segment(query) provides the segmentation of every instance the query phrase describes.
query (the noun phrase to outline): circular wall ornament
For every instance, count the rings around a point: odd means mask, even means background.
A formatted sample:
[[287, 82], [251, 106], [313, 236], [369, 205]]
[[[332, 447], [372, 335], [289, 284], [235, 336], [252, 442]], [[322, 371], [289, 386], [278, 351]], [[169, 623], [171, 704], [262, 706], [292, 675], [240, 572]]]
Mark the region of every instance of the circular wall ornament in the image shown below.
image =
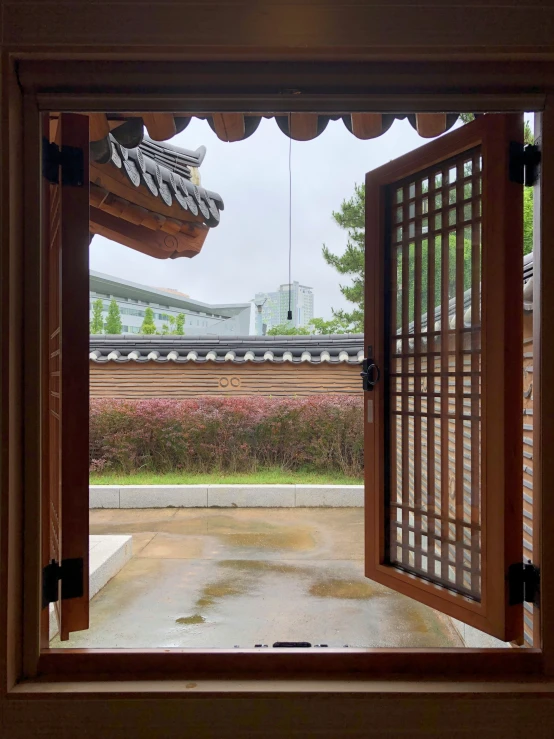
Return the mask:
[[241, 386], [241, 379], [237, 376], [231, 376], [229, 377], [221, 377], [219, 380], [219, 387], [223, 389], [231, 388], [232, 389], [239, 389]]

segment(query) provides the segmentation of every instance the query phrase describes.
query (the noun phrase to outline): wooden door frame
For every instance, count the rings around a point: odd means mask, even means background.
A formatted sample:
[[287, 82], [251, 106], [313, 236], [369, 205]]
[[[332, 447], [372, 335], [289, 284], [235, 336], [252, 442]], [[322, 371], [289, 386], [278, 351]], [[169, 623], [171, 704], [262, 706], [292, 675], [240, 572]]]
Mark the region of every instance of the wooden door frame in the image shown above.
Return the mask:
[[[504, 575], [510, 565], [521, 560], [521, 545], [516, 537], [523, 531], [522, 456], [521, 411], [514, 400], [522, 394], [522, 369], [506, 360], [522, 347], [523, 297], [522, 264], [494, 249], [487, 249], [486, 244], [501, 243], [509, 255], [522, 246], [523, 236], [518, 231], [517, 204], [523, 197], [523, 186], [509, 182], [507, 150], [511, 141], [523, 141], [523, 115], [491, 115], [482, 117], [366, 174], [366, 306], [366, 345], [373, 347], [373, 358], [385, 375], [371, 392], [365, 392], [365, 403], [373, 403], [371, 413], [365, 415], [367, 445], [365, 451], [366, 489], [366, 576], [507, 642], [523, 638], [523, 605], [508, 607]], [[482, 546], [481, 599], [473, 601], [414, 574], [387, 564], [386, 530], [390, 522], [385, 503], [386, 491], [386, 407], [389, 390], [386, 380], [386, 347], [396, 329], [385, 328], [386, 304], [386, 264], [395, 248], [389, 245], [392, 215], [387, 212], [387, 193], [397, 182], [419, 177], [421, 172], [465, 154], [478, 147], [483, 160], [482, 181], [482, 339], [480, 376], [483, 384], [480, 400], [482, 410], [481, 445], [481, 480]], [[404, 340], [401, 348], [387, 351], [400, 352], [408, 362]], [[396, 457], [387, 463], [394, 469]], [[409, 196], [404, 193], [404, 209]]]
[[[534, 63], [527, 79], [498, 62], [487, 76], [483, 65], [467, 73], [452, 63], [452, 86], [445, 64], [423, 65], [419, 71], [426, 90], [406, 95], [406, 67], [391, 68], [388, 93], [367, 89], [367, 69], [325, 64], [288, 67], [285, 81], [296, 84], [283, 93], [281, 72], [269, 63], [261, 73], [251, 64], [229, 71], [229, 65], [196, 65], [200, 89], [211, 89], [210, 93], [179, 91], [179, 65], [173, 65], [170, 82], [163, 75], [163, 65], [148, 65], [149, 83], [144, 85], [144, 66], [131, 71], [124, 61], [100, 65], [95, 62], [44, 62], [21, 63], [19, 81], [23, 86], [23, 97], [17, 86], [14, 68], [3, 65], [3, 75], [12, 87], [9, 128], [4, 135], [24, 157], [23, 182], [19, 182], [15, 159], [2, 179], [9, 197], [10, 222], [2, 226], [3, 256], [18, 277], [11, 285], [3, 272], [2, 292], [11, 299], [10, 310], [2, 315], [2, 338], [10, 352], [22, 347], [23, 387], [15, 364], [3, 377], [2, 394], [12, 402], [11, 414], [4, 420], [16, 435], [4, 451], [3, 478], [8, 494], [1, 510], [3, 531], [9, 531], [9, 559], [2, 571], [2, 599], [6, 596], [9, 654], [6, 684], [10, 689], [18, 679], [37, 676], [40, 653], [40, 606], [38, 597], [40, 577], [40, 374], [40, 225], [37, 219], [25, 218], [40, 198], [40, 110], [88, 111], [109, 109], [140, 110], [332, 110], [400, 110], [407, 104], [414, 113], [436, 110], [547, 110], [542, 117], [543, 158], [542, 171], [542, 197], [547, 203], [554, 198], [554, 115], [547, 107], [547, 95], [554, 81], [552, 64]], [[542, 604], [543, 644], [539, 650], [374, 650], [276, 653], [211, 651], [200, 655], [182, 650], [173, 654], [127, 650], [97, 653], [92, 650], [63, 650], [63, 655], [52, 651], [41, 658], [40, 672], [60, 679], [65, 674], [73, 681], [86, 672], [150, 677], [153, 672], [171, 675], [224, 674], [235, 677], [255, 672], [270, 676], [309, 672], [344, 677], [355, 674], [369, 678], [397, 675], [420, 680], [422, 654], [428, 676], [455, 678], [470, 674], [491, 680], [554, 676], [554, 575], [544, 568]], [[536, 367], [552, 371], [554, 350], [540, 337], [551, 335], [554, 324], [554, 290], [541, 290], [541, 284], [554, 281], [554, 231], [554, 209], [542, 209], [541, 218], [544, 247], [536, 256], [538, 275], [535, 279]], [[538, 377], [537, 476], [545, 489], [554, 488], [554, 457], [539, 452], [554, 445], [554, 383], [542, 383]], [[554, 562], [554, 500], [543, 499], [542, 563]], [[106, 95], [84, 87], [82, 79], [93, 79], [95, 87], [111, 90]], [[25, 417], [25, 434], [21, 446], [16, 434], [22, 426], [20, 412]], [[81, 64], [95, 65], [95, 76], [83, 75]], [[195, 78], [195, 64], [187, 63], [188, 78]], [[341, 78], [346, 91], [336, 91]], [[256, 77], [266, 85], [253, 86]], [[300, 96], [294, 90], [311, 90]], [[23, 605], [18, 596], [24, 587]], [[20, 259], [24, 259], [24, 280]]]

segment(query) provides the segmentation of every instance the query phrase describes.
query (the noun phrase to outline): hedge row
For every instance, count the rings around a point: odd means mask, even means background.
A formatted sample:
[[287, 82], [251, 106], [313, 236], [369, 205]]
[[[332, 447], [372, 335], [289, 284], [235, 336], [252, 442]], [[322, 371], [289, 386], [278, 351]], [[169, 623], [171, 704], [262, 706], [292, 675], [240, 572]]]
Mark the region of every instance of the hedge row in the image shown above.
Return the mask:
[[203, 398], [182, 400], [148, 399], [134, 401], [106, 399], [91, 400], [90, 427], [90, 471], [118, 471], [129, 473], [141, 470], [160, 472], [188, 471], [193, 472], [247, 472], [270, 466], [277, 466], [291, 470], [303, 468], [315, 471], [338, 471], [350, 475], [360, 475], [363, 468], [363, 399], [357, 396], [335, 395], [304, 398]]

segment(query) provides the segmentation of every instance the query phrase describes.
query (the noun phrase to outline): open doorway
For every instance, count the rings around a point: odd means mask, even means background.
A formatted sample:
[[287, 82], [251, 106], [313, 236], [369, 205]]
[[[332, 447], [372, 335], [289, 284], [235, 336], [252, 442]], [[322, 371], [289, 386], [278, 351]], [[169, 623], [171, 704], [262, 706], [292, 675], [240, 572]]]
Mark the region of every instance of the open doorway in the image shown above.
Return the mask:
[[[364, 577], [364, 540], [360, 469], [365, 411], [359, 374], [367, 351], [352, 309], [336, 316], [329, 297], [322, 313], [300, 318], [300, 290], [315, 281], [298, 274], [298, 285], [286, 274], [287, 238], [283, 228], [285, 278], [279, 291], [249, 289], [246, 299], [198, 301], [183, 282], [153, 280], [149, 271], [140, 281], [96, 273], [90, 303], [91, 321], [99, 317], [105, 324], [119, 315], [121, 330], [118, 339], [100, 334], [90, 344], [91, 387], [101, 401], [93, 406], [93, 430], [109, 428], [110, 442], [97, 439], [91, 462], [94, 482], [113, 483], [91, 493], [100, 508], [90, 512], [93, 535], [129, 537], [117, 555], [124, 564], [91, 601], [91, 629], [71, 636], [68, 646], [188, 647], [248, 647], [282, 641], [339, 646], [461, 646], [464, 636], [446, 616]], [[182, 458], [198, 457], [198, 448], [207, 449], [204, 476], [182, 482], [185, 473], [203, 474], [200, 467], [162, 470], [154, 461], [145, 480], [144, 460], [114, 421], [114, 406], [122, 416], [129, 407], [137, 408], [137, 416], [123, 421], [144, 432], [166, 413], [173, 424], [172, 412], [189, 398], [243, 398], [243, 408], [204, 399], [195, 417], [203, 419], [220, 414], [212, 445], [198, 436]], [[222, 233], [229, 208], [226, 194], [206, 190], [189, 164], [191, 189], [177, 185], [173, 193], [181, 209], [197, 218], [187, 230], [202, 233], [202, 250], [193, 263], [199, 264], [216, 234]], [[139, 144], [136, 157], [116, 140], [108, 159], [102, 166], [118, 168], [138, 188], [132, 180], [146, 156], [186, 180], [175, 168], [179, 152], [160, 144]], [[262, 423], [279, 426], [282, 458], [276, 455], [275, 433], [265, 440], [266, 467], [252, 462], [236, 452], [249, 442], [240, 436], [265, 403], [268, 408]], [[138, 214], [124, 210], [120, 196], [97, 198], [94, 207], [116, 235], [113, 218], [137, 226]], [[324, 465], [315, 465], [323, 420], [338, 438], [342, 462], [329, 461], [330, 449], [323, 450]], [[341, 199], [335, 196], [333, 207], [341, 218], [364, 199], [353, 185], [363, 177], [362, 171]], [[308, 332], [267, 332], [271, 302], [287, 308], [287, 319], [274, 327], [307, 328]], [[150, 180], [163, 202], [171, 186], [145, 163], [143, 172], [146, 188]], [[297, 430], [312, 432], [302, 466], [293, 464], [290, 455], [303, 453]], [[175, 248], [175, 241], [166, 237], [186, 232], [168, 220], [161, 249]], [[120, 444], [117, 463], [110, 469], [108, 448], [114, 435]], [[277, 220], [282, 225], [287, 223], [287, 181], [280, 184], [285, 205]], [[408, 121], [396, 123], [383, 140], [403, 125], [407, 140], [416, 136]], [[363, 224], [343, 229], [351, 239], [363, 238]], [[241, 313], [252, 312], [246, 339], [240, 326]], [[237, 436], [222, 444], [222, 431], [230, 429], [234, 420]], [[331, 268], [339, 257], [330, 249], [321, 264]], [[153, 458], [152, 435], [142, 442]], [[206, 283], [215, 279], [216, 266], [207, 269]], [[193, 496], [195, 505], [188, 511], [183, 495]], [[259, 423], [249, 440], [263, 438]], [[148, 495], [164, 495], [148, 507]], [[171, 485], [157, 493], [139, 484], [155, 487]], [[205, 390], [207, 381], [217, 385], [213, 394]], [[369, 151], [370, 141], [352, 140]], [[224, 268], [225, 281], [233, 282], [233, 276]], [[329, 123], [342, 132], [342, 120]], [[187, 232], [187, 245], [199, 235]], [[329, 171], [343, 168], [329, 160]], [[178, 135], [184, 138], [194, 132], [188, 128]], [[312, 143], [324, 143], [327, 132]], [[176, 489], [181, 484], [192, 486], [186, 491]], [[229, 466], [231, 451], [238, 460]], [[248, 470], [261, 477], [248, 479]], [[161, 426], [160, 436], [170, 446]]]

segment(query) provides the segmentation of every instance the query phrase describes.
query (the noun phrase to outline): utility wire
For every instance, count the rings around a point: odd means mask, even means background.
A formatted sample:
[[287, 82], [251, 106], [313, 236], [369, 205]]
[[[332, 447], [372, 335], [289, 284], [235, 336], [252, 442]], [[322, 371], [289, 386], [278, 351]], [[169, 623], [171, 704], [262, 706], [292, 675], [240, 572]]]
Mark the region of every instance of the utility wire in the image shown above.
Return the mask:
[[292, 143], [291, 112], [289, 112], [289, 147], [288, 158], [289, 180], [289, 245], [288, 266], [289, 288], [289, 296], [287, 320], [292, 321], [292, 169], [291, 165]]

